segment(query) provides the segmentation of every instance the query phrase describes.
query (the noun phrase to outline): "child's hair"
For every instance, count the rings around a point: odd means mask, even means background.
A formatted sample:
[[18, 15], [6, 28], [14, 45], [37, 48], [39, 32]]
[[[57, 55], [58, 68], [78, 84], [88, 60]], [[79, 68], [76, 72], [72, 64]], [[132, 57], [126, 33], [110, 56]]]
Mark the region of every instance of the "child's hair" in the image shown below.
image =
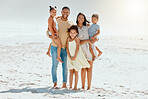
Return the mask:
[[69, 34], [72, 29], [75, 30], [77, 30], [75, 31], [79, 34], [78, 28], [77, 25], [72, 25], [69, 29], [68, 27], [68, 32]]
[[54, 6], [55, 7], [49, 6], [50, 9], [48, 10], [50, 11], [54, 9], [56, 10], [56, 8], [58, 7]]
[[99, 19], [99, 15], [97, 14], [93, 14], [92, 17], [94, 17], [98, 19]]
[[82, 13], [80, 12], [77, 16], [76, 22], [78, 25], [78, 18], [80, 15], [84, 16], [84, 20], [83, 25], [86, 26], [88, 22], [89, 23], [90, 23], [86, 18], [86, 16]]

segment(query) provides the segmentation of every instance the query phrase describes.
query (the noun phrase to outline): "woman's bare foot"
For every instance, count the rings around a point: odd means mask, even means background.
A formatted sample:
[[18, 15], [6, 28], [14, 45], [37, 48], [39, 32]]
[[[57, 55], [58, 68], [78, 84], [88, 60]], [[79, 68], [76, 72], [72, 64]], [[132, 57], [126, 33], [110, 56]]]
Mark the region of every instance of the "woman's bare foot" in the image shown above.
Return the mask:
[[102, 52], [100, 50], [98, 56], [98, 57], [101, 56]]
[[82, 87], [83, 90], [85, 90], [85, 87]]
[[64, 62], [59, 58], [57, 58], [58, 61], [62, 63]]

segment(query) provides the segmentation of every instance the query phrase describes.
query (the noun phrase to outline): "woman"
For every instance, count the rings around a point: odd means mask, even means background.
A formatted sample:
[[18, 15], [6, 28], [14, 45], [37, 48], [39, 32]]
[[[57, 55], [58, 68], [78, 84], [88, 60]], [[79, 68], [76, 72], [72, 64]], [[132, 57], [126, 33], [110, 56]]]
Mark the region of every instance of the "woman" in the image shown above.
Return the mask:
[[89, 90], [91, 85], [92, 73], [93, 62], [92, 59], [92, 55], [89, 50], [89, 43], [92, 44], [93, 44], [93, 40], [92, 42], [89, 38], [88, 29], [87, 23], [88, 21], [86, 19], [85, 15], [83, 13], [79, 13], [77, 16], [76, 22], [78, 27], [79, 33], [78, 37], [79, 37], [82, 50], [87, 60], [90, 65], [90, 68], [82, 68], [81, 71], [82, 88], [83, 89], [85, 89], [85, 85], [86, 71], [87, 73], [87, 82], [88, 86], [87, 90]]

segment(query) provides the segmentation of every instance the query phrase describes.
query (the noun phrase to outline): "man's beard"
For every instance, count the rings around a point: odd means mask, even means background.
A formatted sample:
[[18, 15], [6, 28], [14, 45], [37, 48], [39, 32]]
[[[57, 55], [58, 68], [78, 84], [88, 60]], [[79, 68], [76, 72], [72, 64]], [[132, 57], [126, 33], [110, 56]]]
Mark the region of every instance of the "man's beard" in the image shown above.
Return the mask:
[[66, 15], [67, 16], [63, 15], [62, 18], [67, 19], [69, 17]]

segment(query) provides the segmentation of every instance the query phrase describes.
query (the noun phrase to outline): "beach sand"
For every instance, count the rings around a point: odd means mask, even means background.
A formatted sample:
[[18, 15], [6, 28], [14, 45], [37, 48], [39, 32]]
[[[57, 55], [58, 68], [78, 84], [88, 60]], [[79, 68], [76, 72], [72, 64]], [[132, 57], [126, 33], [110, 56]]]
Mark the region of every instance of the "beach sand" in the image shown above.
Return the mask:
[[[112, 36], [102, 37], [96, 44], [100, 49], [104, 53], [94, 62], [93, 71], [92, 86], [89, 91], [85, 90], [81, 90], [75, 91], [67, 89], [61, 89], [62, 84], [62, 72], [61, 63], [59, 63], [57, 75], [58, 75], [58, 86], [60, 89], [52, 89], [53, 83], [52, 85], [51, 68], [52, 62], [50, 57], [46, 55], [50, 41], [46, 36], [25, 36], [21, 37], [17, 36], [11, 37], [1, 37], [0, 42], [0, 99], [41, 99], [58, 98], [63, 99], [63, 98], [67, 99], [76, 98], [99, 99], [148, 99], [148, 78], [147, 80], [148, 70], [148, 39], [144, 37], [136, 37], [116, 36]], [[81, 76], [79, 71], [79, 77], [78, 88], [81, 88]], [[66, 83], [69, 85], [69, 82]], [[87, 82], [86, 87], [87, 89]]]

